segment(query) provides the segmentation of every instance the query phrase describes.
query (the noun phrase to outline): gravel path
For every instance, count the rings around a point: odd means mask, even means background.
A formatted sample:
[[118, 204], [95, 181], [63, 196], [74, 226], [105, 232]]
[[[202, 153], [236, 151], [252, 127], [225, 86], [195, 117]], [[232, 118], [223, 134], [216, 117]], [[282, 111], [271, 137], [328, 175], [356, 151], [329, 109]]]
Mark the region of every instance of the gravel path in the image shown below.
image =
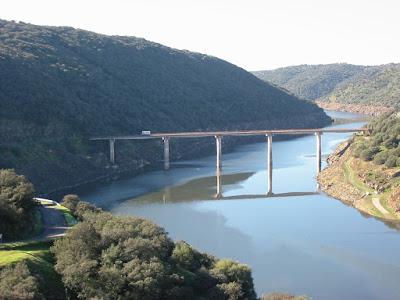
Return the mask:
[[372, 200], [373, 204], [381, 213], [385, 215], [389, 214], [389, 212], [381, 205], [380, 200], [379, 198], [373, 198]]
[[56, 237], [63, 236], [68, 228], [64, 216], [63, 212], [51, 206], [42, 205], [38, 208], [42, 216], [43, 224], [43, 231], [40, 235], [35, 238], [35, 240], [44, 240], [51, 239]]

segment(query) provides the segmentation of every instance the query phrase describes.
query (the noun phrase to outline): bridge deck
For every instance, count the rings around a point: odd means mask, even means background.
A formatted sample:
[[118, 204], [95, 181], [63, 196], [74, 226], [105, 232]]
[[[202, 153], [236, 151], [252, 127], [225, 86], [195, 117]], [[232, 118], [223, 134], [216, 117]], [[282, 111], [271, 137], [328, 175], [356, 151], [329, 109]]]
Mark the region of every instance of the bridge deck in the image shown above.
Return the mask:
[[175, 132], [155, 133], [148, 135], [138, 135], [116, 136], [94, 137], [89, 140], [144, 140], [148, 139], [169, 138], [197, 138], [201, 137], [222, 136], [248, 136], [265, 135], [298, 134], [333, 133], [361, 132], [367, 131], [367, 129], [363, 128], [352, 129], [348, 128], [319, 128], [315, 129], [292, 129], [270, 130], [251, 130], [229, 131], [210, 131], [188, 132]]

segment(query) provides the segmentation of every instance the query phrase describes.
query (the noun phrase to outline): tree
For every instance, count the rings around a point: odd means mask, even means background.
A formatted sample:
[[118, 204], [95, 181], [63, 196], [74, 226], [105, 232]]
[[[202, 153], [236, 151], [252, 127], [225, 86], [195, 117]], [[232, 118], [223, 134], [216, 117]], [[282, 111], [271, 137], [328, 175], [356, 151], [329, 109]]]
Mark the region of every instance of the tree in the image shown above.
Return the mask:
[[76, 208], [76, 207], [81, 200], [80, 199], [78, 195], [73, 194], [69, 194], [64, 196], [61, 204], [65, 207], [69, 209], [71, 212], [75, 212]]
[[16, 174], [14, 170], [10, 169], [0, 169], [0, 231], [4, 236], [5, 241], [19, 238], [27, 235], [32, 227], [31, 224], [33, 217], [33, 210], [35, 206], [35, 202], [33, 201], [34, 191], [32, 184], [23, 176]]
[[[197, 297], [208, 299], [256, 299], [250, 269], [246, 266], [227, 260], [219, 261], [210, 255], [197, 251], [185, 242], [174, 243], [167, 235], [164, 229], [142, 218], [130, 217], [119, 217], [100, 211], [93, 210], [93, 205], [86, 211], [82, 211], [82, 222], [69, 230], [64, 238], [55, 241], [52, 251], [55, 255], [56, 261], [56, 269], [61, 275], [65, 286], [74, 292], [81, 299], [93, 298], [146, 300], [159, 299], [193, 299]], [[77, 212], [83, 202], [79, 202], [76, 206]]]
[[44, 299], [44, 297], [40, 294], [39, 289], [38, 281], [31, 273], [27, 266], [24, 262], [19, 262], [14, 265], [7, 266], [0, 270], [0, 298], [3, 299]]

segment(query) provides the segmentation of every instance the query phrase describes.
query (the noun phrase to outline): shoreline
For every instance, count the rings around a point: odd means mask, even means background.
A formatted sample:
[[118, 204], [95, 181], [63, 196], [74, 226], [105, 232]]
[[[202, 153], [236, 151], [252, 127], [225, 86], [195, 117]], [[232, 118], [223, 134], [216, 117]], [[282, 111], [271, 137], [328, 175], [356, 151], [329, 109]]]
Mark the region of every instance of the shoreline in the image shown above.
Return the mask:
[[320, 185], [323, 192], [347, 205], [354, 207], [362, 213], [388, 223], [393, 226], [399, 227], [400, 223], [400, 213], [392, 207], [387, 199], [389, 192], [379, 192], [375, 191], [362, 182], [357, 170], [366, 169], [371, 162], [365, 162], [355, 158], [351, 155], [350, 150], [352, 139], [341, 143], [332, 154], [330, 154], [327, 160], [328, 166], [317, 176], [317, 180]]
[[325, 110], [334, 111], [348, 112], [351, 113], [362, 114], [372, 116], [379, 116], [393, 111], [394, 109], [382, 106], [377, 106], [358, 104], [351, 104], [332, 102], [315, 101], [316, 104], [321, 108]]

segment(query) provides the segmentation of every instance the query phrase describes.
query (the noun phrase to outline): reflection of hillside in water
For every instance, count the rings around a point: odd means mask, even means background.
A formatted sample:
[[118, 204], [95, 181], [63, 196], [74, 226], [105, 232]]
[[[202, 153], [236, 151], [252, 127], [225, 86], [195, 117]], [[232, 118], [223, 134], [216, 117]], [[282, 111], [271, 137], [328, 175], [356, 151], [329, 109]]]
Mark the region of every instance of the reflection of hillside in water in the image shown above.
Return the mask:
[[255, 199], [259, 199], [275, 197], [281, 197], [304, 196], [320, 194], [317, 192], [293, 192], [268, 194], [245, 194], [225, 196], [223, 194], [223, 190], [228, 191], [240, 187], [240, 183], [251, 177], [255, 173], [249, 172], [223, 175], [217, 171], [216, 176], [212, 176], [195, 179], [181, 185], [170, 187], [166, 187], [160, 190], [140, 196], [134, 199], [128, 200], [138, 204], [161, 203], [174, 203], [210, 199], [226, 200]]
[[171, 203], [192, 201], [199, 200], [216, 198], [218, 187], [221, 189], [222, 183], [225, 190], [226, 189], [231, 189], [237, 187], [243, 181], [252, 176], [255, 172], [247, 172], [243, 173], [239, 173], [215, 176], [211, 176], [195, 179], [181, 185], [166, 187], [160, 190], [150, 193], [144, 195], [131, 200], [128, 200], [139, 204], [158, 203]]

